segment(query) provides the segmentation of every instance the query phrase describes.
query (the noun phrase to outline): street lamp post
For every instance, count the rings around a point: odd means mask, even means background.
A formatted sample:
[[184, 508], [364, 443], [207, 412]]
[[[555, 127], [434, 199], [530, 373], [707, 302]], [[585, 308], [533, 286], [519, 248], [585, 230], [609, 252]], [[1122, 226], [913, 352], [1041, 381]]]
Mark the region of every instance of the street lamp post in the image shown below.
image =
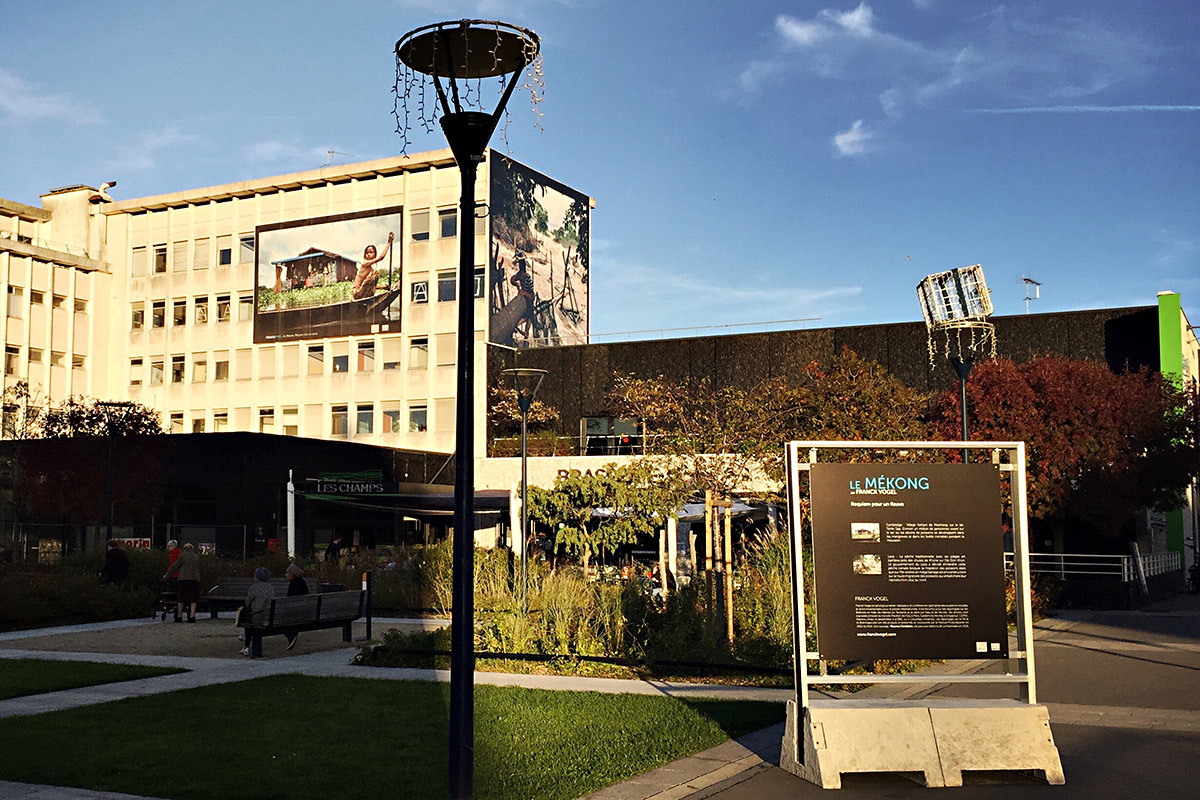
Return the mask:
[[[487, 146], [523, 71], [539, 55], [539, 39], [533, 32], [497, 21], [461, 20], [425, 26], [406, 33], [395, 45], [397, 61], [409, 70], [432, 78], [441, 112], [440, 125], [460, 170], [459, 243], [455, 467], [449, 743], [449, 797], [453, 800], [473, 798], [474, 702], [473, 698], [474, 648], [474, 553], [474, 337], [475, 187], [478, 167], [484, 160]], [[495, 110], [464, 110], [464, 106], [481, 105], [483, 94], [471, 80], [498, 78], [505, 84]]]
[[538, 390], [547, 373], [546, 369], [504, 369], [501, 374], [513, 378], [517, 394], [517, 400], [521, 415], [521, 542], [520, 559], [522, 608], [524, 613], [528, 614], [528, 567], [529, 563], [528, 550], [530, 542], [528, 512], [528, 464], [527, 441], [528, 416], [530, 408]]

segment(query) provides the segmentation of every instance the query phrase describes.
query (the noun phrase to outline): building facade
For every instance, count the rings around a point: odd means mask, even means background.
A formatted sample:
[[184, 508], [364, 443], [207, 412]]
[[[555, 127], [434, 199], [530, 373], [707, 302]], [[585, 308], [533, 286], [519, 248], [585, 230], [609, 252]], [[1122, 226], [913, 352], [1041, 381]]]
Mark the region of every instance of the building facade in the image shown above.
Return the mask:
[[[5, 386], [26, 380], [39, 405], [52, 405], [71, 395], [132, 400], [157, 410], [171, 433], [243, 431], [338, 439], [447, 454], [453, 450], [459, 236], [475, 236], [476, 340], [505, 347], [587, 341], [590, 198], [493, 152], [479, 175], [476, 218], [458, 220], [459, 172], [448, 150], [114, 202], [104, 187], [69, 186], [43, 195], [43, 209], [0, 200], [0, 279], [6, 287]], [[479, 345], [476, 401], [480, 417], [485, 399], [485, 347]]]

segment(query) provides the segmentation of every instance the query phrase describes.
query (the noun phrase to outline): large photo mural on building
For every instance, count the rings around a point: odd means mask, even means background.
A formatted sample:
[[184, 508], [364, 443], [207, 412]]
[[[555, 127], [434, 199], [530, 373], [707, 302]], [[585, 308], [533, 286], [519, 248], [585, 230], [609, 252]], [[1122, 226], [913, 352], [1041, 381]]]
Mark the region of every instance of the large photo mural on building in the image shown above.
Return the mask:
[[491, 237], [489, 301], [489, 341], [515, 347], [587, 344], [588, 338], [590, 239], [590, 198], [501, 155], [494, 155], [491, 161]]
[[254, 342], [262, 342], [394, 332], [401, 330], [402, 262], [402, 208], [396, 207], [374, 211], [263, 225], [256, 228], [256, 256]]

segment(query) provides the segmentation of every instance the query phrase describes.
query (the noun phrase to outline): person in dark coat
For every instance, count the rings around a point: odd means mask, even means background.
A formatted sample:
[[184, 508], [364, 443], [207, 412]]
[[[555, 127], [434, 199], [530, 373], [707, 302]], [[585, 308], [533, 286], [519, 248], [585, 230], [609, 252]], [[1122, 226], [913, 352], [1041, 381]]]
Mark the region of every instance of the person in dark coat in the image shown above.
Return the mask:
[[169, 566], [167, 573], [163, 577], [164, 581], [177, 576], [177, 606], [175, 622], [182, 622], [185, 607], [188, 611], [187, 622], [194, 623], [197, 604], [200, 597], [200, 557], [195, 551], [193, 543], [185, 543], [181, 553], [174, 563]]
[[129, 559], [118, 540], [111, 539], [107, 541], [104, 567], [99, 576], [102, 584], [106, 585], [113, 584], [120, 585], [127, 579], [130, 567]]
[[[307, 584], [303, 577], [304, 571], [298, 564], [292, 563], [287, 568], [285, 574], [288, 582], [287, 597], [307, 595], [309, 591]], [[291, 650], [297, 642], [298, 631], [290, 631], [287, 635], [287, 649]]]

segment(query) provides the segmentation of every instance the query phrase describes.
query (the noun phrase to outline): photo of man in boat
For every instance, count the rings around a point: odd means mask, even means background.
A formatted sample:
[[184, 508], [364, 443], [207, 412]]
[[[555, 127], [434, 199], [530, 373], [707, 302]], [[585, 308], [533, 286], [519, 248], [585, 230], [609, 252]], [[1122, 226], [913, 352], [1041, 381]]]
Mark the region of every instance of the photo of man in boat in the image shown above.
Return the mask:
[[[400, 330], [403, 274], [400, 250], [394, 247], [398, 232], [402, 230], [402, 209], [393, 208], [375, 212], [337, 216], [259, 226], [256, 232], [256, 263], [255, 342], [262, 342], [323, 337], [396, 332]], [[361, 247], [362, 260], [355, 258]]]

